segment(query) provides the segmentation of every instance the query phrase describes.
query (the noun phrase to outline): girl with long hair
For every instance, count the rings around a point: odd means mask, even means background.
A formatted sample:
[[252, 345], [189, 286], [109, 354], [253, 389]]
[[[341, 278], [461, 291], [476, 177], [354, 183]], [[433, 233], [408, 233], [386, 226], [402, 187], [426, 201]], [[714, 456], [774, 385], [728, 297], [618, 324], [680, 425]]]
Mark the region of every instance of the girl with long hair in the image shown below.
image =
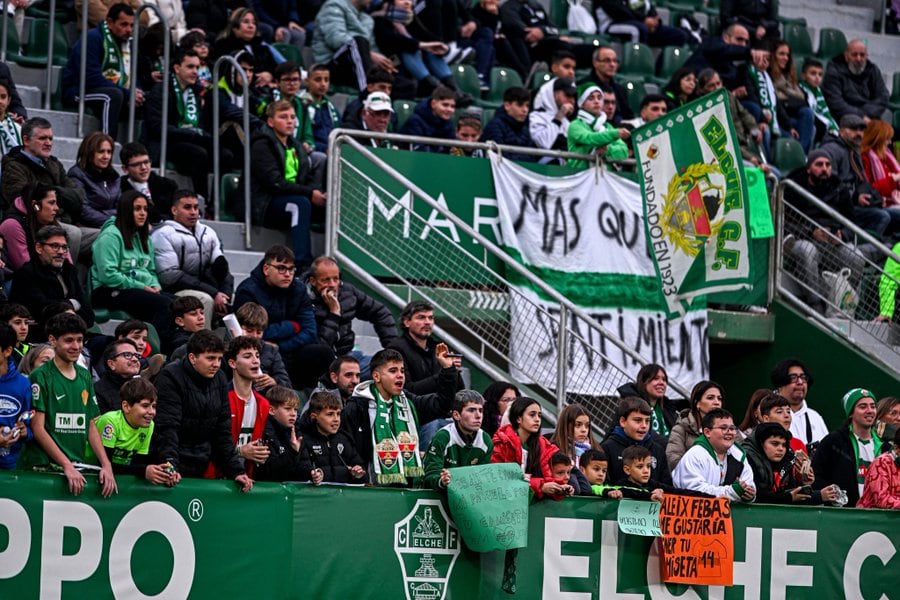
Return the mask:
[[678, 421], [672, 429], [666, 448], [666, 456], [669, 468], [673, 471], [685, 452], [691, 447], [702, 432], [701, 422], [704, 416], [713, 409], [722, 407], [723, 399], [722, 388], [715, 381], [705, 380], [695, 384], [690, 397], [690, 408], [683, 410], [680, 415]]

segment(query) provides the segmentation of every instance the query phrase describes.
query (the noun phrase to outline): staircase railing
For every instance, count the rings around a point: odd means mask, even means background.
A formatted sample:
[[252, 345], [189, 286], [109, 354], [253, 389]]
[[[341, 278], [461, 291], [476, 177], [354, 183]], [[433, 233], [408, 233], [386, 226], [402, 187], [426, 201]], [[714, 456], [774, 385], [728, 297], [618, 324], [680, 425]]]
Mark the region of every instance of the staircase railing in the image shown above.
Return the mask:
[[[900, 373], [900, 322], [895, 317], [895, 298], [900, 279], [900, 256], [880, 240], [792, 181], [784, 179], [778, 186], [776, 195], [777, 241], [775, 248], [775, 284], [778, 294], [819, 325], [852, 343], [870, 358]], [[817, 211], [831, 222], [832, 227], [825, 228], [808, 215], [812, 211]], [[886, 271], [886, 266], [893, 262], [896, 269]]]
[[[329, 192], [326, 252], [334, 256], [345, 269], [398, 308], [419, 297], [433, 303], [441, 323], [438, 334], [469, 361], [494, 379], [508, 380], [515, 371], [518, 383], [524, 380], [529, 393], [557, 410], [574, 401], [586, 406], [602, 426], [610, 421], [615, 411], [618, 387], [634, 379], [630, 373], [648, 362], [597, 321], [536, 276], [358, 140], [389, 139], [394, 141], [432, 143], [441, 141], [359, 131], [333, 131], [329, 147]], [[402, 240], [367, 233], [373, 193], [392, 220], [401, 221], [411, 234]], [[421, 201], [434, 219], [452, 223], [461, 236], [470, 236], [480, 249], [472, 252], [439, 227], [429, 227], [428, 220], [411, 208]], [[517, 344], [511, 343], [514, 312], [528, 310], [545, 328], [517, 332]], [[550, 310], [509, 282], [511, 276], [559, 307], [558, 311]], [[377, 265], [377, 271], [390, 273], [389, 277], [376, 277], [354, 259], [362, 254]], [[435, 265], [452, 266], [456, 282], [443, 281]], [[580, 357], [598, 368], [574, 368], [572, 349], [577, 349]], [[678, 393], [689, 396], [685, 387], [671, 380], [669, 384]], [[495, 318], [484, 317], [484, 304], [489, 304]], [[530, 371], [538, 363], [544, 371]], [[412, 200], [401, 201], [406, 194], [412, 194]], [[391, 179], [389, 186], [383, 183], [384, 176]], [[351, 148], [353, 161], [345, 155]], [[416, 235], [427, 230], [427, 236]]]

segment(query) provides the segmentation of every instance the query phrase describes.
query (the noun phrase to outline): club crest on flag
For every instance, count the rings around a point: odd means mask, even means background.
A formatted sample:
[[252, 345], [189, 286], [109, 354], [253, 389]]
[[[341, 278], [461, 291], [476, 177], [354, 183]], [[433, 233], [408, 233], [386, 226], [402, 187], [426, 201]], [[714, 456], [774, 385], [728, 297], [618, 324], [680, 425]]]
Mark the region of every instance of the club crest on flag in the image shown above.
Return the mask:
[[711, 293], [750, 288], [750, 265], [747, 185], [740, 152], [733, 128], [727, 92], [717, 91], [685, 105], [661, 118], [636, 129], [632, 136], [635, 156], [638, 162], [647, 238], [669, 317], [682, 314], [694, 299]]
[[716, 164], [696, 163], [686, 168], [683, 173], [672, 177], [664, 197], [662, 227], [665, 236], [680, 250], [691, 257], [696, 256], [709, 238], [717, 234], [724, 219], [720, 213], [725, 191], [724, 175]]

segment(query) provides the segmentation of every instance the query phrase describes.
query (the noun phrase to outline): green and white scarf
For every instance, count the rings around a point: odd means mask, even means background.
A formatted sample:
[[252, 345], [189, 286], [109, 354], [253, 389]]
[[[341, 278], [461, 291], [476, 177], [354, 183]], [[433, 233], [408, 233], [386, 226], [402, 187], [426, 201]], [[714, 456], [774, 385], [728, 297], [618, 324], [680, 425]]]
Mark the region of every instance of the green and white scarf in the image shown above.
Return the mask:
[[416, 411], [414, 407], [403, 394], [384, 400], [373, 382], [369, 388], [376, 403], [372, 432], [374, 453], [373, 460], [375, 475], [375, 482], [380, 485], [405, 484], [408, 478], [421, 477], [424, 473], [419, 452], [419, 442]]
[[598, 132], [605, 130], [606, 114], [601, 112], [600, 115], [595, 115], [583, 109], [578, 109], [577, 118], [587, 123], [593, 131]]
[[8, 112], [5, 117], [0, 122], [0, 154], [6, 155], [13, 147], [22, 145], [20, 126], [14, 120]]
[[101, 66], [101, 71], [104, 77], [114, 84], [124, 87], [129, 87], [129, 83], [128, 72], [130, 64], [130, 53], [127, 47], [127, 42], [124, 52], [120, 42], [113, 36], [108, 27], [105, 21], [100, 24], [100, 28], [103, 39], [103, 58]]
[[670, 432], [665, 422], [663, 410], [658, 400], [658, 403], [652, 407], [651, 426], [652, 431], [664, 436], [668, 436]]
[[778, 124], [776, 106], [776, 99], [773, 82], [767, 72], [756, 69], [756, 67], [751, 65], [748, 69], [755, 81], [762, 109], [768, 111], [771, 117], [769, 126], [773, 134], [780, 135], [780, 130]]
[[829, 131], [833, 131], [837, 132], [839, 128], [831, 113], [823, 94], [820, 88], [812, 88], [806, 81], [801, 81], [799, 84], [806, 94], [808, 102], [813, 109], [817, 118], [825, 124]]
[[195, 129], [199, 128], [199, 105], [197, 97], [192, 86], [188, 86], [182, 89], [178, 80], [175, 74], [171, 73], [172, 84], [173, 88], [176, 93], [177, 108], [179, 119], [177, 126], [181, 128], [190, 128]]

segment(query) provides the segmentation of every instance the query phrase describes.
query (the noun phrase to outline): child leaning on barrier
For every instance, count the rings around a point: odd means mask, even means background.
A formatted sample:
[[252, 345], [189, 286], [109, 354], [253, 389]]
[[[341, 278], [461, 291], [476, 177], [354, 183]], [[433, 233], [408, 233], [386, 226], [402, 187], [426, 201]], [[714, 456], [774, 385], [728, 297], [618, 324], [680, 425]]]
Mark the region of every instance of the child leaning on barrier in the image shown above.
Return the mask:
[[440, 429], [432, 439], [424, 458], [424, 481], [427, 486], [439, 490], [446, 489], [452, 480], [449, 468], [490, 463], [493, 446], [490, 436], [481, 427], [483, 415], [484, 399], [481, 394], [473, 390], [461, 390], [454, 395], [451, 415], [454, 421]]
[[603, 450], [599, 449], [588, 449], [582, 454], [579, 460], [579, 466], [590, 486], [591, 495], [597, 495], [609, 498], [622, 499], [622, 492], [615, 486], [606, 484], [608, 465], [608, 459], [606, 454]]
[[145, 379], [137, 377], [123, 383], [120, 393], [122, 408], [105, 413], [96, 419], [101, 441], [115, 473], [138, 475], [155, 484], [174, 486], [180, 481], [181, 475], [167, 462], [160, 464], [151, 464], [148, 457], [151, 437], [153, 433], [156, 410], [157, 393], [155, 387]]
[[30, 423], [31, 415], [31, 390], [28, 378], [18, 372], [15, 362], [12, 358], [17, 339], [17, 335], [13, 328], [5, 323], [0, 322], [0, 396], [3, 400], [3, 410], [0, 414], [0, 462], [0, 469], [11, 469], [15, 468], [18, 457], [26, 441], [33, 439]]
[[365, 463], [355, 446], [351, 437], [340, 430], [342, 401], [337, 391], [318, 390], [312, 393], [307, 412], [301, 416], [297, 428], [303, 436], [302, 443], [303, 449], [311, 464], [313, 482], [317, 484], [322, 482], [343, 483], [364, 483], [368, 481]]

